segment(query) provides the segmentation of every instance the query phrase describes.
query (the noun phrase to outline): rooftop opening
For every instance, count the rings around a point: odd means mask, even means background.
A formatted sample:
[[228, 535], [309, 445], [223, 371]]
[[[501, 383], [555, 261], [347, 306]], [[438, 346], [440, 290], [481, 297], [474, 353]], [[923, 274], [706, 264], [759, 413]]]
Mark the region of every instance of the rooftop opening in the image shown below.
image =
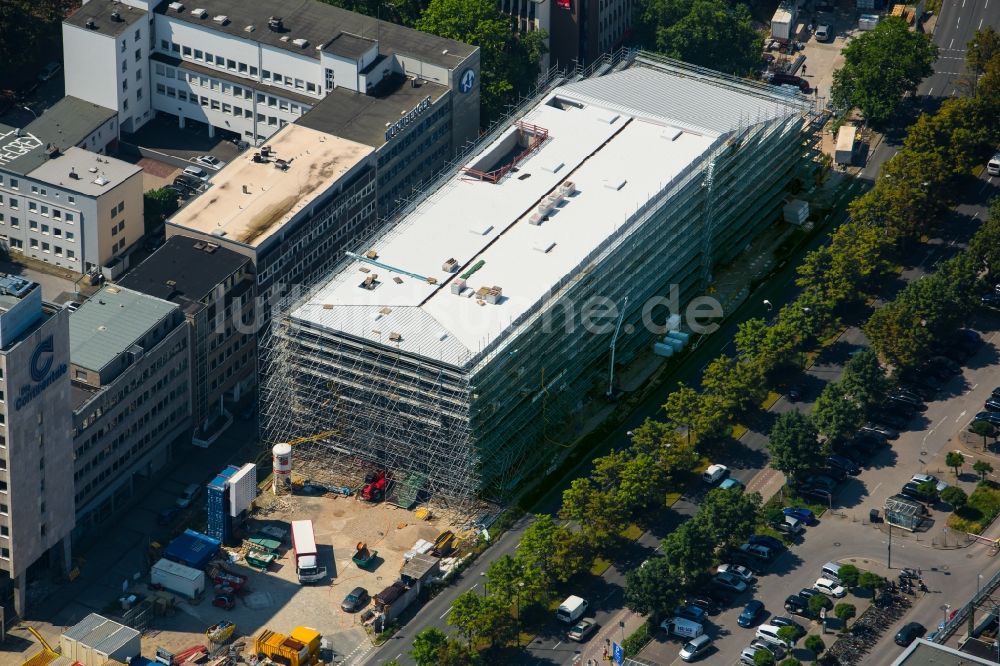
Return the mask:
[[510, 131], [488, 151], [481, 156], [474, 164], [468, 167], [463, 167], [462, 172], [469, 177], [493, 183], [497, 183], [509, 172], [515, 169], [517, 165], [540, 147], [548, 137], [548, 130], [538, 126], [518, 121]]

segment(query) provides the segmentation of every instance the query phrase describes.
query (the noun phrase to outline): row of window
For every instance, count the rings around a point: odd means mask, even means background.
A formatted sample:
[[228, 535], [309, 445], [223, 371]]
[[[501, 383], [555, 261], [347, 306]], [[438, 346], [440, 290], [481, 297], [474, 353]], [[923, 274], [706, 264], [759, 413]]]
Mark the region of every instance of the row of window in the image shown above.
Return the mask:
[[189, 46], [183, 46], [176, 43], [161, 39], [160, 46], [162, 51], [178, 54], [183, 58], [195, 61], [207, 65], [257, 79], [260, 72], [259, 79], [264, 82], [310, 93], [318, 94], [319, 90], [317, 84], [312, 82], [264, 69], [259, 72], [257, 67], [196, 48]]
[[[28, 229], [31, 231], [39, 232], [43, 235], [50, 235], [57, 238], [63, 238], [69, 242], [75, 242], [75, 232], [63, 229], [43, 223], [33, 219], [28, 219]], [[11, 216], [9, 221], [11, 228], [20, 229], [21, 227], [19, 217]], [[4, 226], [8, 223], [5, 213], [0, 213], [0, 226]]]
[[[161, 94], [187, 102], [193, 105], [199, 105], [207, 109], [215, 110], [239, 118], [253, 119], [254, 115], [252, 109], [248, 109], [202, 96], [165, 86], [157, 83], [157, 93]], [[267, 116], [263, 114], [257, 114], [257, 123], [266, 124], [277, 127], [284, 127], [288, 121], [274, 116]]]
[[[50, 217], [55, 220], [59, 220], [71, 224], [75, 222], [75, 214], [70, 212], [40, 204], [32, 200], [27, 200], [27, 208], [28, 212], [38, 213], [44, 217]], [[20, 210], [20, 201], [17, 197], [8, 196], [5, 203], [4, 195], [0, 195], [0, 206], [6, 205], [13, 210]], [[70, 203], [74, 203], [75, 199], [70, 195]]]
[[[40, 242], [33, 238], [29, 240], [29, 248], [36, 251], [40, 248], [42, 253], [49, 254], [53, 253], [57, 257], [65, 257], [66, 259], [75, 260], [76, 256], [75, 251], [71, 249], [65, 249], [61, 246], [57, 245], [52, 245], [48, 242]], [[8, 241], [10, 249], [24, 253], [24, 244], [22, 240], [11, 237]], [[4, 236], [0, 236], [0, 240], [3, 240]]]

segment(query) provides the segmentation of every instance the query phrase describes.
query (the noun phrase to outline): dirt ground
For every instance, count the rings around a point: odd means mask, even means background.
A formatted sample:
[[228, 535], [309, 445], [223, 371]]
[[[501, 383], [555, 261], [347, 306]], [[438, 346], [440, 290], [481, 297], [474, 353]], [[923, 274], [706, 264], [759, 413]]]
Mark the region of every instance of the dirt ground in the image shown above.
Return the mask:
[[[210, 593], [199, 604], [180, 600], [173, 615], [155, 618], [155, 629], [143, 636], [143, 655], [152, 656], [159, 645], [173, 652], [205, 642], [205, 628], [223, 619], [236, 622], [238, 634], [246, 637], [247, 648], [251, 649], [252, 637], [264, 627], [284, 634], [301, 625], [312, 627], [320, 631], [338, 659], [371, 645], [360, 623], [360, 613], [348, 614], [339, 609], [344, 596], [355, 587], [365, 587], [372, 596], [395, 581], [403, 564], [403, 555], [419, 539], [434, 540], [443, 530], [454, 529], [441, 518], [433, 517], [428, 521], [421, 521], [411, 512], [385, 504], [374, 505], [343, 497], [311, 497], [298, 495], [278, 498], [274, 509], [259, 520], [251, 521], [250, 533], [268, 524], [290, 530], [290, 520], [313, 519], [321, 563], [332, 574], [320, 584], [300, 586], [295, 577], [293, 554], [287, 544], [280, 557], [265, 574], [251, 569], [241, 560], [227, 567], [231, 570], [249, 576], [248, 590], [237, 597], [237, 607], [230, 611], [213, 608]], [[378, 551], [377, 564], [368, 571], [360, 569], [350, 560], [359, 541], [366, 542], [371, 550]]]

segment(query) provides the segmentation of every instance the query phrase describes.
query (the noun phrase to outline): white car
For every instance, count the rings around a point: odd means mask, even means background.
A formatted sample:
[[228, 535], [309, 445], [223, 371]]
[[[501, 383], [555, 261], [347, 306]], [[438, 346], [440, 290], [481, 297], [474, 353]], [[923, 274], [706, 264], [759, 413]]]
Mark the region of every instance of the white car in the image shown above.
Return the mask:
[[820, 578], [813, 584], [813, 589], [814, 589], [828, 596], [836, 598], [841, 598], [845, 596], [846, 592], [845, 588], [833, 580], [826, 578]]
[[751, 571], [746, 566], [725, 563], [720, 565], [717, 570], [717, 573], [728, 573], [734, 575], [748, 584], [754, 583], [755, 577]]
[[712, 464], [703, 472], [702, 477], [703, 481], [709, 484], [715, 484], [728, 475], [729, 471], [725, 465], [719, 464]]
[[739, 593], [744, 593], [747, 589], [747, 583], [742, 580], [738, 577], [731, 573], [720, 573], [714, 579], [714, 584], [719, 587]]
[[226, 165], [224, 164], [226, 163], [211, 155], [203, 155], [196, 158], [195, 161], [210, 168], [217, 170]]
[[1000, 153], [997, 153], [991, 158], [987, 164], [987, 171], [989, 175], [1000, 176]]
[[948, 487], [948, 484], [942, 481], [933, 475], [923, 474], [914, 474], [911, 478], [911, 482], [918, 484], [918, 485], [927, 482], [933, 482], [936, 484], [936, 488], [939, 493]]

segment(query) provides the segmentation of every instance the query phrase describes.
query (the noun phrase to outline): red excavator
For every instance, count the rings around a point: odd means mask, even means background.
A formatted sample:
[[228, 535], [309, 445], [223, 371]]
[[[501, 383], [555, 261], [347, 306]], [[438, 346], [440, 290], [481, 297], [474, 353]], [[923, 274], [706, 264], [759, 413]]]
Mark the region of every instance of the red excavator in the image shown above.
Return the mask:
[[383, 500], [387, 484], [387, 480], [385, 471], [379, 470], [380, 471], [368, 473], [365, 478], [365, 484], [361, 492], [358, 496], [362, 500], [370, 502], [379, 502]]

